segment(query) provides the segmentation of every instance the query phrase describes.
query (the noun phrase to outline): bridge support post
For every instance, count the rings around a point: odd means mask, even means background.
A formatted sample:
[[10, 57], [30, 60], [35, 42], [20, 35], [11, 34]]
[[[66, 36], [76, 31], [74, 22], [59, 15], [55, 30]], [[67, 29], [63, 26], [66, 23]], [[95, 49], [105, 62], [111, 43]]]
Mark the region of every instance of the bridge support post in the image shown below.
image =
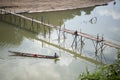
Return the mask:
[[[77, 37], [78, 37], [78, 32], [77, 31], [74, 32], [74, 35], [75, 35], [73, 42], [73, 41], [71, 46], [72, 48], [74, 47], [75, 48], [75, 51], [77, 49]], [[74, 46], [75, 45], [75, 46]]]
[[33, 29], [33, 25], [34, 27], [33, 22], [33, 18], [32, 16], [31, 26], [30, 30], [32, 31]]
[[0, 8], [0, 20], [2, 20], [2, 10]]
[[58, 32], [58, 42], [60, 45], [61, 40], [60, 42], [61, 39], [61, 35], [60, 37], [61, 31], [60, 32], [61, 28], [61, 20], [60, 22], [60, 26]]
[[21, 29], [21, 17], [19, 17], [19, 26]]
[[[65, 42], [66, 36], [65, 35], [65, 31], [63, 31], [63, 46], [65, 49]], [[65, 30], [65, 25], [64, 23], [63, 29]]]
[[[43, 33], [44, 36], [44, 40], [46, 37], [46, 27], [47, 26], [43, 25], [44, 29], [44, 35]], [[45, 20], [42, 22], [45, 23]]]
[[36, 22], [37, 26], [36, 29], [36, 33], [39, 33], [39, 30], [38, 32], [39, 28], [39, 24], [37, 23]]
[[97, 56], [98, 50], [99, 39], [99, 35], [97, 33], [97, 39], [95, 47], [95, 56]]
[[[51, 30], [49, 26], [48, 28], [49, 38], [49, 43], [50, 41], [51, 35], [51, 31], [49, 30]], [[50, 24], [49, 20], [48, 23], [49, 24]]]

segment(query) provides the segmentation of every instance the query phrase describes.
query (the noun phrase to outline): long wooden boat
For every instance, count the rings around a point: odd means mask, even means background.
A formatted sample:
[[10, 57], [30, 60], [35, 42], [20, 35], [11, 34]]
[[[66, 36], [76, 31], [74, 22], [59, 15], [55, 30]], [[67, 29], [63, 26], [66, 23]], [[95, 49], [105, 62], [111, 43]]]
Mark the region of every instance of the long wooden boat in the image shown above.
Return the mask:
[[55, 52], [54, 56], [44, 55], [37, 54], [27, 53], [19, 52], [11, 51], [7, 51], [9, 52], [15, 54], [10, 56], [18, 56], [29, 57], [42, 58], [55, 59], [59, 58], [59, 55], [58, 57], [56, 53]]

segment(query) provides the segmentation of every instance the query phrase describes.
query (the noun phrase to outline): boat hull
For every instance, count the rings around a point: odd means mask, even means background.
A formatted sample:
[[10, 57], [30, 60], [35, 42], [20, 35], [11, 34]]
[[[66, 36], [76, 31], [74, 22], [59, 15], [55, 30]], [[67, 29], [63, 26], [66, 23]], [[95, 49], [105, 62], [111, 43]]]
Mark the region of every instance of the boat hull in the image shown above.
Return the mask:
[[42, 58], [55, 59], [59, 58], [59, 56], [55, 56], [43, 55], [35, 54], [27, 53], [19, 52], [11, 51], [7, 51], [9, 52], [15, 54], [10, 56], [17, 56], [30, 57], [38, 58]]

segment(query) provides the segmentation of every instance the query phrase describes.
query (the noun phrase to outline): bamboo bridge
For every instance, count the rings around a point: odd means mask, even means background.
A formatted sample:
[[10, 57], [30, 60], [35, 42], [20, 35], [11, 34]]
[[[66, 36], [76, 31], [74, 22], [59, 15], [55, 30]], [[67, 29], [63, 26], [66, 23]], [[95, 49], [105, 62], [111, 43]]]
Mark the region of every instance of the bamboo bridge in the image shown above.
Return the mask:
[[[51, 28], [54, 28], [60, 31], [61, 31], [77, 36], [75, 37], [79, 36], [89, 39], [96, 42], [97, 43], [96, 46], [97, 48], [98, 44], [99, 43], [103, 43], [101, 44], [105, 45], [116, 48], [116, 49], [120, 49], [120, 45], [114, 43], [103, 39], [103, 37], [101, 38], [98, 36], [96, 37], [85, 33], [71, 30], [64, 28], [59, 27], [61, 26], [54, 26], [50, 24], [44, 22], [31, 18], [27, 17], [23, 15], [14, 13], [15, 12], [8, 11], [4, 9], [0, 9], [0, 15], [1, 15], [5, 14], [3, 15], [7, 14], [5, 15], [9, 14], [19, 17], [25, 20], [31, 21], [33, 23], [41, 24]], [[2, 19], [2, 15], [0, 18]]]

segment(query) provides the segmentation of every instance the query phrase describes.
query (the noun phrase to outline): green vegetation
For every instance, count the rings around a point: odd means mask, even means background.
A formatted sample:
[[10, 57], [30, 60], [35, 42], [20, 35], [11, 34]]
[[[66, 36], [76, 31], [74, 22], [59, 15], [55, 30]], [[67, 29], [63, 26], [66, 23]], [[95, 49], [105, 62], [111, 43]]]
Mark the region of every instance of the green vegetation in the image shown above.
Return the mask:
[[87, 70], [86, 69], [86, 73], [79, 74], [81, 75], [79, 76], [78, 80], [120, 80], [120, 52], [118, 52], [118, 57], [117, 55], [118, 59], [114, 62], [116, 63], [110, 65], [106, 65], [96, 70], [94, 71], [96, 72], [91, 73]]

